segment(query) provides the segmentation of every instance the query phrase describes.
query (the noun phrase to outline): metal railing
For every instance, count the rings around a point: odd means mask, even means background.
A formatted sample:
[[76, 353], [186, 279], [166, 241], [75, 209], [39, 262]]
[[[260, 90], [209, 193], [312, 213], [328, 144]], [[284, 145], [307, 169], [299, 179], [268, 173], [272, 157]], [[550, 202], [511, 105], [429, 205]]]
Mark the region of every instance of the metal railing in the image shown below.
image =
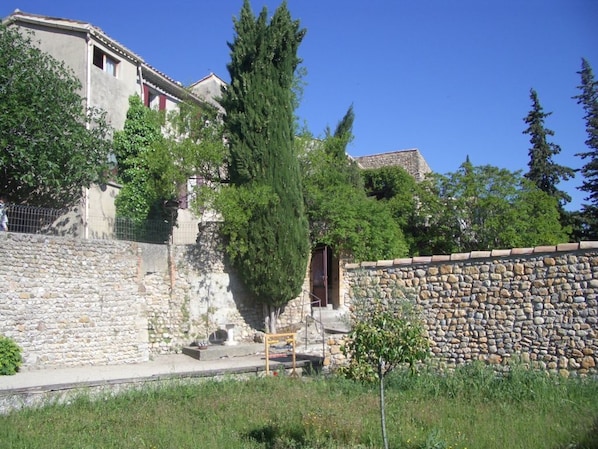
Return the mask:
[[190, 223], [173, 223], [168, 220], [146, 220], [141, 222], [121, 217], [91, 216], [84, 218], [78, 207], [67, 209], [56, 209], [24, 205], [9, 204], [7, 208], [8, 222], [8, 232], [61, 236], [79, 238], [118, 240], [164, 244], [172, 241], [186, 243], [194, 243], [198, 236], [198, 226], [196, 222]]

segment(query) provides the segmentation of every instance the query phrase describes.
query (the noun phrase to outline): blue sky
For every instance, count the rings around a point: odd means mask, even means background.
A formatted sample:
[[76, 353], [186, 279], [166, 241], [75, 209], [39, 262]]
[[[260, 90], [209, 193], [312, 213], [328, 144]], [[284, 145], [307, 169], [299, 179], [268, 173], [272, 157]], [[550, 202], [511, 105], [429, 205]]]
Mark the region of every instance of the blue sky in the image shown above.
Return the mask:
[[[544, 125], [556, 133], [551, 141], [561, 146], [562, 152], [554, 161], [578, 169], [584, 162], [574, 154], [585, 150], [586, 135], [582, 109], [571, 97], [578, 93], [581, 58], [585, 57], [598, 75], [598, 0], [287, 0], [292, 17], [299, 20], [308, 32], [298, 52], [307, 71], [305, 92], [298, 114], [313, 134], [322, 135], [327, 124], [333, 129], [352, 103], [356, 116], [353, 141], [348, 149], [349, 155], [358, 156], [418, 147], [434, 171], [444, 173], [455, 171], [468, 155], [474, 165], [492, 165], [511, 170], [527, 170], [529, 141], [523, 120], [531, 108], [530, 87], [536, 90], [545, 112], [553, 112]], [[188, 85], [213, 71], [228, 82], [229, 43], [233, 38], [233, 17], [238, 16], [243, 0], [170, 0], [80, 2], [69, 0], [1, 0], [0, 14], [3, 18], [17, 8], [26, 12], [87, 21], [101, 28], [109, 35], [176, 80]], [[560, 185], [575, 198], [569, 209], [579, 209], [584, 194], [576, 189], [581, 181], [580, 174], [575, 180]], [[281, 0], [251, 0], [256, 15], [265, 5], [272, 14]]]

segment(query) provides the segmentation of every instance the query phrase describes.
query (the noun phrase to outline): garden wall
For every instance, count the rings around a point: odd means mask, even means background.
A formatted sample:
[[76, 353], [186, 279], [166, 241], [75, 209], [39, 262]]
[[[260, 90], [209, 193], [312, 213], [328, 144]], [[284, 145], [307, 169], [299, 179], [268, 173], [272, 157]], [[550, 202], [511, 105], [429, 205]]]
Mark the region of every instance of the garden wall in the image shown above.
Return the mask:
[[[550, 370], [576, 371], [580, 373], [597, 372], [598, 354], [598, 242], [583, 242], [576, 244], [475, 252], [442, 256], [418, 257], [347, 265], [345, 275], [346, 304], [350, 304], [356, 295], [392, 297], [398, 289], [406, 288], [415, 290], [418, 305], [429, 334], [433, 356], [442, 362], [453, 365], [480, 359], [496, 364], [505, 363], [517, 353], [524, 362]], [[342, 358], [338, 349], [338, 342], [333, 341], [331, 349], [334, 362]]]
[[[215, 224], [203, 228], [197, 245], [154, 245], [120, 241], [94, 240], [0, 232], [0, 334], [13, 338], [23, 349], [24, 369], [143, 362], [155, 354], [178, 352], [194, 339], [226, 338], [225, 326], [233, 323], [235, 341], [252, 340], [256, 330], [263, 327], [262, 310], [244, 292], [241, 284], [225, 265], [218, 247]], [[281, 318], [282, 326], [301, 320], [301, 298], [291, 302]]]

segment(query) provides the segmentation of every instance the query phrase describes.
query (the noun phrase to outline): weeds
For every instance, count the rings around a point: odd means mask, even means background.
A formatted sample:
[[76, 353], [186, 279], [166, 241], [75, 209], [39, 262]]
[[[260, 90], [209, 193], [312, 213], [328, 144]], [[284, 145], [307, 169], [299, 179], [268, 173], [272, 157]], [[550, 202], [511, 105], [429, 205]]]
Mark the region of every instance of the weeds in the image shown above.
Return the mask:
[[[336, 378], [291, 379], [283, 377], [236, 381], [182, 382], [166, 387], [153, 387], [97, 398], [82, 396], [64, 404], [50, 404], [40, 409], [26, 409], [0, 417], [0, 441], [3, 449], [38, 448], [123, 448], [184, 449], [188, 448], [319, 449], [378, 448], [381, 444], [376, 387]], [[500, 375], [480, 363], [440, 373], [427, 367], [412, 376], [407, 369], [389, 375], [387, 386], [387, 414], [390, 446], [394, 449], [464, 449], [468, 448], [503, 449], [598, 449], [598, 382], [590, 379], [565, 379], [516, 367]]]

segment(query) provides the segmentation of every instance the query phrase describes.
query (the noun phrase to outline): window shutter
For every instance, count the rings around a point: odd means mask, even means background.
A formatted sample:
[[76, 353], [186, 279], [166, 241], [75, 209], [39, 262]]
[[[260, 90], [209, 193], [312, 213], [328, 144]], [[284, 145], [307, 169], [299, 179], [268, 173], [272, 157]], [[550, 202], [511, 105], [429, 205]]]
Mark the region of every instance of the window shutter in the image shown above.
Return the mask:
[[166, 109], [166, 96], [162, 94], [159, 97], [159, 110], [162, 111]]
[[149, 88], [148, 86], [144, 84], [143, 87], [143, 102], [145, 106], [149, 107]]

